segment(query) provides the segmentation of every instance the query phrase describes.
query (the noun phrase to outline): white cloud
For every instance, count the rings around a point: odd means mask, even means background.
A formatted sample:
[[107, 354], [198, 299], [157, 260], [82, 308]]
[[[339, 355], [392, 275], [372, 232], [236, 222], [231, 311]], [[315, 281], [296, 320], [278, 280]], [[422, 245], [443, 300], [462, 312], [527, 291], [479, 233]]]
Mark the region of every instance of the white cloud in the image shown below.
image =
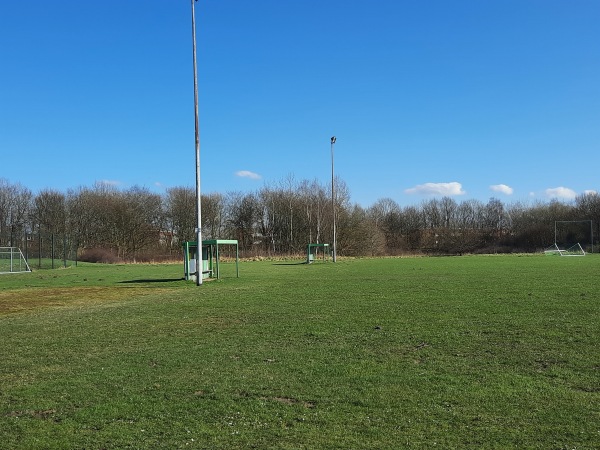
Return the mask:
[[258, 180], [262, 177], [258, 174], [250, 171], [244, 170], [240, 170], [242, 171], [237, 171], [235, 175], [239, 177], [245, 178], [249, 178], [254, 180]]
[[111, 186], [115, 187], [119, 186], [123, 184], [121, 181], [113, 180], [101, 180], [97, 183], [99, 183], [103, 185]]
[[584, 193], [586, 195], [597, 195], [598, 193], [597, 191], [593, 190], [585, 190]]
[[492, 191], [505, 194], [506, 195], [512, 195], [514, 191], [513, 188], [512, 188], [507, 185], [503, 184], [500, 184], [496, 185], [491, 185], [490, 188]]
[[427, 183], [410, 188], [405, 190], [405, 193], [409, 194], [428, 195], [439, 195], [446, 196], [463, 195], [467, 193], [462, 189], [461, 183], [455, 182], [448, 183]]
[[577, 195], [576, 192], [571, 189], [564, 187], [558, 187], [556, 188], [550, 188], [545, 190], [546, 196], [550, 198], [558, 198], [567, 199], [571, 200], [576, 198]]

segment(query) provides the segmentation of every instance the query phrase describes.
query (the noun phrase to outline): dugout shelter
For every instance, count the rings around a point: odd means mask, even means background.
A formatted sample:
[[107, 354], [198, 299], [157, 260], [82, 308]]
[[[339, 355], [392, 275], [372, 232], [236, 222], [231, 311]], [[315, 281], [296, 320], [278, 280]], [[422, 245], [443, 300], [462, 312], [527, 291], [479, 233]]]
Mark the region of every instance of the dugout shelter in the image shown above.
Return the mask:
[[[223, 246], [235, 246], [235, 255], [236, 277], [239, 277], [239, 248], [237, 240], [224, 240], [217, 239], [213, 240], [206, 240], [202, 241], [201, 262], [201, 273], [202, 279], [213, 278], [220, 279], [220, 248]], [[196, 281], [196, 265], [199, 258], [198, 246], [196, 241], [188, 241], [183, 243], [184, 255], [184, 276], [185, 280], [192, 280]]]
[[306, 262], [309, 264], [315, 261], [319, 249], [323, 250], [322, 251], [322, 258], [325, 262], [328, 258], [330, 253], [330, 248], [329, 244], [325, 243], [309, 243], [307, 246], [307, 258]]

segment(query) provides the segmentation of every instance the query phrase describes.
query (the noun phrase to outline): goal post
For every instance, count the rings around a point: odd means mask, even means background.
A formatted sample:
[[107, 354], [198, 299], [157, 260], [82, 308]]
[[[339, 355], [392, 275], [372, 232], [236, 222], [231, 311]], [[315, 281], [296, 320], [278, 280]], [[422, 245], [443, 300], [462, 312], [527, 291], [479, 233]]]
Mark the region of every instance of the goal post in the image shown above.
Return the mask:
[[580, 249], [587, 252], [593, 253], [594, 249], [593, 234], [593, 220], [573, 220], [569, 221], [555, 221], [554, 234], [554, 246], [561, 249], [569, 249], [573, 248], [576, 250]]
[[0, 247], [0, 274], [19, 273], [23, 273], [32, 272], [23, 254], [19, 248], [15, 247]]

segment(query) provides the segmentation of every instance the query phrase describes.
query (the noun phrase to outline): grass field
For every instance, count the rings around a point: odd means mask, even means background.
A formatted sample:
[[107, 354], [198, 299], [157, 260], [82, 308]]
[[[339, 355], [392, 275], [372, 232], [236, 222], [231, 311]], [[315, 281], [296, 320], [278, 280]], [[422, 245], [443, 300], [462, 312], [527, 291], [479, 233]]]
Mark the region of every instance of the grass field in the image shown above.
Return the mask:
[[238, 448], [315, 449], [483, 448], [600, 449], [600, 257], [570, 258], [534, 256], [474, 256], [470, 257], [341, 260], [310, 265], [268, 261], [240, 263], [240, 278], [235, 278], [233, 264], [222, 266], [223, 279], [198, 286], [182, 280], [183, 265], [89, 265], [0, 277], [0, 449]]

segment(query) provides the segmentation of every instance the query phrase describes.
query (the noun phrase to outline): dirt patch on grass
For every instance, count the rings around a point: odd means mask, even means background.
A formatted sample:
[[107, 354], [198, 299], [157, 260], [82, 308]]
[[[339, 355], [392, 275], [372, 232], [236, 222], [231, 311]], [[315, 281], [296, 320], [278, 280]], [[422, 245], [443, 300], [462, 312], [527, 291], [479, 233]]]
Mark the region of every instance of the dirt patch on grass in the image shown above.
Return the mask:
[[17, 417], [15, 418], [27, 417], [39, 419], [48, 419], [53, 417], [57, 412], [55, 409], [50, 409], [46, 410], [34, 410], [16, 411], [12, 411], [7, 414], [8, 417]]
[[32, 288], [0, 291], [0, 316], [15, 313], [20, 313], [34, 311], [45, 308], [56, 307], [80, 307], [115, 302], [150, 294], [156, 294], [163, 289], [149, 289], [141, 287], [64, 287], [46, 288]]
[[314, 402], [298, 400], [298, 399], [286, 397], [273, 397], [272, 399], [277, 402], [282, 403], [288, 405], [300, 405], [304, 407], [305, 408], [311, 409], [316, 407], [316, 404]]

